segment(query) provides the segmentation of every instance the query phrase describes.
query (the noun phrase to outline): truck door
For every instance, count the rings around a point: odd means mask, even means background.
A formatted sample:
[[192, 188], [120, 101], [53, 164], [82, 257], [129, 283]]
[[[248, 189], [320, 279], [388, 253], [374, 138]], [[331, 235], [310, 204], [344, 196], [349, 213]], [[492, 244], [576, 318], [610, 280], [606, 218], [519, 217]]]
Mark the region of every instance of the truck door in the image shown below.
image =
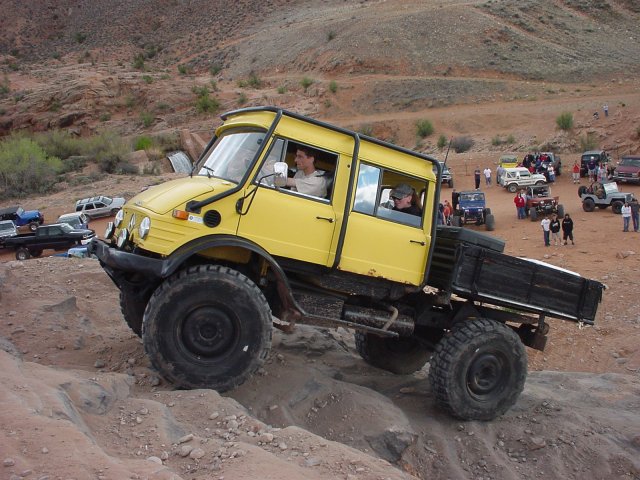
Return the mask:
[[393, 188], [401, 184], [408, 185], [412, 188], [415, 196], [414, 201], [421, 205], [425, 198], [429, 199], [433, 198], [428, 191], [429, 183], [426, 178], [404, 175], [382, 167], [361, 163], [359, 167], [355, 195], [349, 219], [339, 268], [345, 270], [370, 276], [382, 277], [395, 281], [417, 285], [422, 283], [431, 238], [425, 232], [430, 231], [432, 212], [430, 208], [418, 215], [394, 210], [394, 202], [389, 197]]
[[304, 185], [300, 184], [300, 191], [296, 191], [295, 186], [277, 186], [273, 176], [264, 177], [273, 173], [273, 164], [277, 161], [286, 161], [292, 170], [296, 168], [295, 158], [298, 148], [305, 145], [280, 138], [275, 139], [258, 173], [248, 188], [247, 193], [256, 188], [252, 201], [248, 196], [243, 205], [243, 209], [246, 214], [241, 214], [237, 232], [239, 236], [252, 240], [273, 255], [323, 265], [330, 264], [330, 250], [338, 222], [334, 211], [332, 189], [338, 155], [313, 148], [314, 161], [318, 168], [314, 177], [310, 179], [312, 184], [323, 184], [322, 195], [318, 192], [306, 193]]

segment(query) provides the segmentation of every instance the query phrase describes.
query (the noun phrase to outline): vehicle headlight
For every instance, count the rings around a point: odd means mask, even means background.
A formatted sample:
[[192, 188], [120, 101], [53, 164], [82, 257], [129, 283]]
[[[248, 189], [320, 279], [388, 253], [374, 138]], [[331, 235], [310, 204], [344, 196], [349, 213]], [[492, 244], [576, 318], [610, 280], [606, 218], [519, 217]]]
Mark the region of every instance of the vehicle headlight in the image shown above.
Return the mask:
[[115, 230], [115, 226], [113, 222], [108, 222], [108, 223], [105, 229], [104, 238], [108, 240], [109, 239], [113, 236]]
[[137, 220], [136, 217], [135, 213], [133, 213], [130, 218], [130, 220], [128, 224], [128, 229], [131, 231], [133, 231], [135, 227], [136, 221]]
[[121, 208], [116, 214], [114, 219], [114, 223], [115, 227], [119, 227], [122, 222], [124, 218], [124, 212]]
[[120, 231], [116, 243], [119, 248], [122, 248], [127, 241], [129, 236], [129, 230], [125, 228]]
[[145, 239], [148, 233], [149, 233], [150, 227], [151, 222], [149, 217], [144, 217], [139, 226], [138, 231], [140, 239]]

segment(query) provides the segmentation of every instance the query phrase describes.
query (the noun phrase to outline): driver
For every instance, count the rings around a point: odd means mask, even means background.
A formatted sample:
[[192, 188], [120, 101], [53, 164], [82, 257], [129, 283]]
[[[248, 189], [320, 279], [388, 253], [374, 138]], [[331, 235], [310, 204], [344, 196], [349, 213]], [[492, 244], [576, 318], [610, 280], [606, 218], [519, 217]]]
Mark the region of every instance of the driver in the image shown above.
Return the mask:
[[313, 149], [303, 146], [299, 146], [296, 151], [295, 162], [297, 167], [297, 171], [293, 178], [286, 179], [286, 185], [290, 187], [294, 191], [317, 197], [325, 198], [327, 194], [327, 184], [324, 172], [316, 169], [315, 164], [315, 157], [316, 153]]
[[399, 183], [390, 193], [390, 197], [394, 203], [393, 210], [418, 216], [422, 216], [422, 209], [419, 203], [418, 197], [414, 189], [410, 185], [403, 183]]

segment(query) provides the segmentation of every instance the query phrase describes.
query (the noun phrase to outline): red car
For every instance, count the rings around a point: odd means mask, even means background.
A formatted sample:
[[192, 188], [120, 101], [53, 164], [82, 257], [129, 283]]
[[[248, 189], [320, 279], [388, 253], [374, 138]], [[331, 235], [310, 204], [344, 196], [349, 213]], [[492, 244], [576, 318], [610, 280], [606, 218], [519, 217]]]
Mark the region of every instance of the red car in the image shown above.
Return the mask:
[[613, 181], [635, 183], [640, 184], [640, 156], [623, 156], [617, 167], [615, 168], [613, 176]]
[[550, 187], [547, 185], [535, 185], [527, 188], [526, 195], [526, 211], [532, 221], [535, 221], [539, 218], [546, 215], [557, 214], [559, 218], [564, 217], [564, 208], [562, 204], [559, 204], [559, 196], [551, 197]]

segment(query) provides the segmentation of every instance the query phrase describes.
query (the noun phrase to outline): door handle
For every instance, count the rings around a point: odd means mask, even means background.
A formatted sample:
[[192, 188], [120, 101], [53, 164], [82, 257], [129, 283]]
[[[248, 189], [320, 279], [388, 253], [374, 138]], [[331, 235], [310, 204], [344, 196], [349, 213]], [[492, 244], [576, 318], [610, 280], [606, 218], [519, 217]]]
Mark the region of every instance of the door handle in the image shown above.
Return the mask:
[[334, 219], [329, 217], [316, 216], [316, 219], [321, 220], [325, 220], [329, 222], [329, 223], [333, 223], [334, 221]]
[[410, 240], [410, 243], [414, 243], [419, 244], [422, 246], [425, 246], [427, 242], [423, 241]]

